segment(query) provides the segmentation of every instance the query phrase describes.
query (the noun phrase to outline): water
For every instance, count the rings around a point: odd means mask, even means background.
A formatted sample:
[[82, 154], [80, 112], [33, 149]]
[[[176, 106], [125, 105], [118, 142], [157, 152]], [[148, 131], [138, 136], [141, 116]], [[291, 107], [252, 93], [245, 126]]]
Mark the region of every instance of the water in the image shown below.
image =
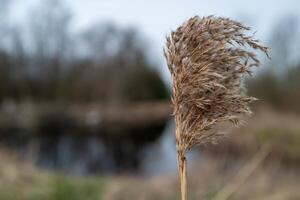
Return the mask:
[[142, 170], [144, 174], [149, 176], [164, 175], [170, 175], [176, 172], [177, 169], [176, 150], [174, 132], [175, 129], [173, 121], [169, 121], [161, 137], [155, 144], [151, 145], [145, 149], [144, 157], [142, 160]]
[[[177, 174], [177, 158], [175, 140], [175, 125], [172, 119], [168, 123], [161, 137], [155, 144], [148, 146], [145, 150], [144, 158], [142, 160], [142, 171], [144, 175], [149, 176], [172, 175]], [[196, 155], [197, 157], [199, 153], [195, 151], [192, 151], [187, 153], [187, 158], [190, 162], [189, 163], [189, 168], [193, 164], [193, 160]]]
[[[130, 173], [145, 176], [171, 175], [177, 172], [177, 159], [174, 133], [175, 131], [173, 120], [171, 120], [159, 129], [154, 127], [150, 128], [135, 130], [117, 135], [94, 132], [88, 133], [86, 129], [81, 134], [76, 128], [69, 130], [59, 126], [55, 129], [46, 127], [45, 132], [31, 133], [24, 133], [20, 130], [9, 130], [6, 134], [2, 133], [0, 141], [7, 144], [13, 150], [17, 150], [25, 158], [32, 161], [37, 167], [62, 171], [72, 174], [80, 175], [100, 173], [112, 174], [125, 173]], [[193, 153], [188, 155], [189, 159], [193, 157]]]

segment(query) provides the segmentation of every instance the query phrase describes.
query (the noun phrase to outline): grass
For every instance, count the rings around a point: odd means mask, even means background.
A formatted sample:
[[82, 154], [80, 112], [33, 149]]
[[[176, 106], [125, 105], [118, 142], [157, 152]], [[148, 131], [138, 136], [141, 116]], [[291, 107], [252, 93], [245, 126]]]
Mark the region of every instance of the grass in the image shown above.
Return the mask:
[[47, 171], [41, 171], [32, 167], [31, 165], [20, 162], [20, 160], [5, 156], [6, 155], [1, 151], [0, 156], [3, 162], [0, 165], [0, 199], [3, 200], [69, 200], [102, 200], [106, 182], [106, 178], [94, 177], [80, 177], [68, 176], [63, 174], [46, 172]]
[[262, 108], [256, 109], [255, 117], [248, 119], [246, 125], [230, 131], [230, 135], [216, 147], [217, 146], [207, 146], [206, 151], [220, 158], [228, 156], [231, 157], [248, 157], [255, 154], [258, 149], [266, 144], [270, 146], [270, 155], [268, 159], [270, 161], [274, 161], [296, 166], [299, 166], [300, 162], [300, 117], [292, 114], [275, 111], [269, 108], [264, 107]]
[[97, 180], [85, 179], [77, 181], [69, 178], [61, 177], [57, 177], [52, 181], [50, 185], [52, 189], [50, 193], [49, 194], [49, 200], [64, 200], [68, 199], [77, 200], [100, 200], [102, 195], [104, 185], [103, 184], [103, 183]]
[[218, 191], [218, 189], [214, 188], [208, 188], [208, 190], [204, 196], [204, 199], [207, 200], [213, 200], [216, 195]]
[[90, 179], [91, 178], [73, 178], [55, 175], [54, 177], [49, 177], [49, 180], [45, 180], [47, 181], [43, 183], [43, 179], [30, 183], [29, 181], [26, 185], [20, 184], [15, 186], [3, 187], [0, 190], [0, 199], [3, 200], [70, 200], [100, 200], [102, 199], [104, 184], [102, 181]]
[[256, 132], [256, 136], [259, 142], [262, 143], [269, 143], [271, 146], [272, 151], [277, 157], [281, 157], [287, 161], [295, 161], [299, 163], [300, 163], [300, 129], [289, 127], [264, 127], [266, 128], [258, 129]]

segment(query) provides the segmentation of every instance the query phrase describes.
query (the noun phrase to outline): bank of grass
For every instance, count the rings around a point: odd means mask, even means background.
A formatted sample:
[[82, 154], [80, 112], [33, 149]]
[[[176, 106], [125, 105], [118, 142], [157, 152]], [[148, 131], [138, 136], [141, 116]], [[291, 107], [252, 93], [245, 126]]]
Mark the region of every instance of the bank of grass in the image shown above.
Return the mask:
[[105, 185], [104, 180], [100, 179], [93, 178], [79, 177], [74, 178], [74, 177], [63, 176], [53, 175], [48, 175], [48, 178], [43, 177], [37, 178], [34, 180], [18, 180], [18, 183], [11, 185], [5, 185], [0, 188], [0, 199], [3, 200], [70, 200], [101, 200], [102, 198]]
[[93, 177], [89, 176], [71, 176], [60, 173], [56, 173], [37, 169], [28, 163], [24, 162], [17, 156], [2, 150], [0, 156], [1, 161], [0, 166], [0, 200], [103, 200], [103, 193], [106, 186], [106, 178], [97, 176]]
[[255, 133], [259, 143], [268, 143], [270, 144], [273, 156], [275, 156], [284, 161], [290, 162], [294, 162], [300, 164], [300, 128], [286, 127], [263, 127], [265, 128], [258, 129]]
[[[70, 176], [52, 171], [44, 171], [18, 161], [8, 158], [0, 153], [0, 157], [3, 162], [0, 162], [0, 200], [131, 200], [135, 199], [142, 200], [179, 200], [178, 193], [177, 176], [161, 176], [148, 178], [132, 176]], [[231, 199], [235, 200], [244, 199], [256, 199], [260, 200], [271, 199], [277, 199], [281, 200], [290, 199], [300, 199], [300, 193], [298, 187], [300, 180], [300, 174], [298, 169], [288, 169], [283, 165], [260, 165], [252, 174], [243, 185], [239, 185], [238, 190], [232, 195]], [[201, 199], [208, 200], [214, 200], [219, 191], [226, 185], [232, 183], [232, 178], [249, 162], [243, 162], [229, 160], [225, 162], [221, 159], [215, 159], [215, 157], [210, 157], [204, 156], [200, 161], [194, 160], [193, 164], [189, 173], [191, 190], [190, 199], [195, 200]]]
[[298, 166], [300, 163], [300, 116], [275, 111], [264, 107], [257, 110], [255, 114], [252, 117], [247, 119], [247, 124], [236, 130], [229, 130], [226, 139], [219, 144], [218, 147], [212, 146], [213, 147], [208, 146], [205, 150], [208, 154], [224, 157], [228, 156], [239, 157], [239, 158], [248, 157], [255, 154], [261, 147], [266, 145], [270, 146], [270, 155], [267, 160], [280, 161], [281, 163], [290, 164]]
[[[281, 161], [283, 163], [300, 165], [300, 117], [297, 115], [293, 115], [286, 113], [264, 110], [262, 110], [263, 113], [257, 115], [256, 119], [253, 117], [252, 121], [248, 128], [250, 130], [244, 132], [248, 135], [252, 135], [252, 140], [246, 137], [249, 141], [245, 140], [242, 142], [247, 146], [255, 148], [267, 144], [270, 146], [271, 152], [270, 159], [275, 160]], [[246, 126], [243, 130], [247, 130]], [[241, 133], [241, 138], [244, 133]]]
[[25, 180], [14, 185], [7, 186], [1, 187], [0, 192], [0, 199], [3, 200], [69, 200], [101, 200], [103, 195], [103, 190], [105, 185], [103, 180], [101, 180], [90, 178], [75, 178], [64, 176], [53, 175], [45, 179], [45, 178], [36, 179], [35, 181]]

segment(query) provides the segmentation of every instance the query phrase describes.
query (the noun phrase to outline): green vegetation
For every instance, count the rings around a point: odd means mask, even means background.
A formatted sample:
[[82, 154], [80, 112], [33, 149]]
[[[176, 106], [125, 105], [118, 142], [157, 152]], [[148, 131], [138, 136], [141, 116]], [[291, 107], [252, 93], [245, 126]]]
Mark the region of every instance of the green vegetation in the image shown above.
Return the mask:
[[218, 190], [219, 189], [215, 188], [211, 187], [213, 188], [209, 188], [207, 192], [204, 197], [204, 199], [209, 200], [213, 200], [216, 195], [218, 191]]
[[103, 181], [93, 178], [73, 177], [59, 176], [55, 175], [54, 177], [49, 177], [45, 179], [44, 177], [40, 177], [33, 180], [23, 180], [24, 182], [20, 182], [15, 185], [1, 187], [0, 192], [0, 199], [3, 200], [101, 200], [102, 198], [104, 186], [105, 185]]
[[98, 200], [100, 199], [103, 187], [103, 183], [100, 182], [100, 183], [94, 180], [84, 180], [78, 181], [66, 178], [64, 178], [58, 177], [60, 178], [55, 178], [55, 180], [51, 182], [52, 190], [49, 195], [49, 199], [62, 200], [68, 199], [77, 200], [84, 200], [82, 199], [91, 200]]

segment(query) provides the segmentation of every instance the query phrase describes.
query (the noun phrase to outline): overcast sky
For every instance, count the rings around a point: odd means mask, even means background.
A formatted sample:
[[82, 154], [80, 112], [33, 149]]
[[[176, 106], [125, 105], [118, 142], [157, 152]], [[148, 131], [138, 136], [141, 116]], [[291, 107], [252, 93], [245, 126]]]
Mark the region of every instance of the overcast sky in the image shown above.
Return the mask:
[[[262, 39], [266, 39], [270, 29], [274, 23], [283, 16], [290, 15], [300, 16], [300, 0], [253, 0], [249, 1], [241, 0], [155, 0], [148, 1], [144, 0], [66, 0], [73, 12], [74, 16], [74, 24], [76, 29], [80, 29], [100, 21], [110, 20], [121, 25], [131, 25], [140, 29], [150, 41], [153, 49], [158, 55], [158, 62], [163, 61], [161, 53], [165, 38], [169, 31], [175, 28], [188, 18], [195, 15], [209, 15], [224, 16], [239, 20], [253, 27], [253, 29], [258, 31], [257, 36]], [[16, 12], [18, 17], [21, 19], [28, 8], [40, 0], [14, 0], [13, 8]]]
[[[105, 20], [110, 20], [123, 25], [133, 25], [138, 27], [152, 39], [155, 43], [160, 44], [162, 43], [166, 34], [172, 29], [176, 27], [185, 20], [194, 15], [209, 15], [213, 14], [219, 16], [224, 16], [234, 18], [243, 21], [257, 29], [259, 34], [263, 35], [268, 31], [272, 24], [282, 16], [287, 15], [300, 15], [300, 0], [253, 0], [249, 1], [241, 0], [169, 0], [154, 0], [148, 1], [144, 0], [66, 0], [73, 11], [75, 24], [78, 28], [83, 27], [98, 21]], [[14, 0], [14, 6], [19, 16], [23, 16], [28, 7], [41, 0]]]

